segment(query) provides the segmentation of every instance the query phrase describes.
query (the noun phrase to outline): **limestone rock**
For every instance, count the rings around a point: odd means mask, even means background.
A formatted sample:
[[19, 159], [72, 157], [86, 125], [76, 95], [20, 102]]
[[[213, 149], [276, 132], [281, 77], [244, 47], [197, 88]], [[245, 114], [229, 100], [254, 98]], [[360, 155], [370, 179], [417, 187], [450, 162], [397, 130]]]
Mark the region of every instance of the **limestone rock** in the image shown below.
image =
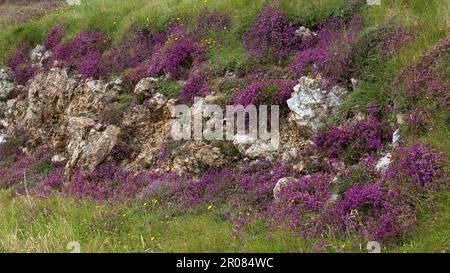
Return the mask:
[[302, 128], [304, 128], [311, 132], [316, 132], [323, 127], [325, 118], [326, 118], [335, 113], [343, 98], [347, 92], [345, 89], [337, 86], [333, 87], [329, 92], [322, 89], [319, 81], [315, 79], [307, 77], [303, 77], [299, 80], [299, 84], [294, 87], [294, 91], [291, 97], [287, 102], [289, 108], [292, 112], [290, 117]]
[[69, 155], [69, 159], [66, 165], [66, 175], [70, 181], [70, 179], [75, 169], [79, 168], [83, 171], [92, 171], [107, 158], [118, 141], [118, 137], [121, 129], [113, 125], [108, 126], [104, 131], [97, 131], [93, 126], [95, 125], [94, 121], [88, 118], [72, 118], [70, 122], [69, 131], [73, 133], [67, 149]]
[[144, 78], [138, 82], [138, 83], [135, 87], [134, 91], [134, 95], [138, 98], [139, 101], [141, 101], [147, 97], [149, 97], [155, 89], [157, 87], [159, 80], [156, 78], [150, 77], [146, 77], [148, 78]]
[[379, 171], [385, 171], [389, 166], [391, 162], [391, 155], [392, 154], [388, 153], [386, 155], [381, 158], [380, 158], [375, 167]]
[[0, 70], [0, 101], [8, 99], [10, 95], [14, 90], [14, 85], [13, 80], [12, 73], [11, 69], [7, 68], [3, 68], [1, 69]]

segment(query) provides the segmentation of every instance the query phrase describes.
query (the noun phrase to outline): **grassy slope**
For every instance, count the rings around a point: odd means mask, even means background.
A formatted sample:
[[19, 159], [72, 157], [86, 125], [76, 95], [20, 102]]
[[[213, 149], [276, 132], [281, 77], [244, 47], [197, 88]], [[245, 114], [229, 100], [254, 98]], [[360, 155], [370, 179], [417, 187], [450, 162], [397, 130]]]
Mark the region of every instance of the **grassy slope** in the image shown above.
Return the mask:
[[[43, 199], [31, 199], [24, 197], [10, 197], [9, 192], [1, 192], [0, 197], [0, 251], [66, 251], [66, 243], [73, 240], [80, 241], [82, 250], [106, 252], [113, 251], [191, 251], [195, 252], [210, 251], [230, 252], [237, 251], [265, 252], [272, 251], [306, 251], [311, 250], [306, 243], [292, 238], [283, 231], [277, 230], [271, 232], [259, 228], [258, 224], [251, 225], [241, 240], [229, 237], [232, 227], [211, 209], [205, 208], [196, 214], [169, 216], [158, 208], [144, 209], [143, 204], [115, 205], [124, 219], [118, 221], [118, 228], [111, 233], [95, 226], [95, 219], [99, 217], [100, 211], [108, 210], [108, 206], [87, 201], [76, 201], [66, 197], [50, 197]], [[264, 1], [260, 0], [249, 1], [243, 0], [216, 1], [172, 0], [168, 1], [154, 0], [149, 1], [137, 0], [92, 0], [82, 7], [68, 7], [22, 25], [6, 27], [0, 31], [0, 60], [13, 49], [15, 43], [25, 37], [36, 43], [40, 42], [52, 25], [59, 22], [65, 24], [69, 37], [84, 29], [97, 29], [108, 33], [116, 39], [134, 23], [159, 29], [172, 19], [187, 13], [193, 14], [205, 6], [229, 11], [232, 15], [233, 27], [222, 36], [223, 44], [209, 51], [211, 66], [216, 67], [226, 67], [232, 63], [242, 63], [244, 54], [238, 38], [260, 9]], [[450, 12], [449, 2], [445, 0], [424, 1], [420, 0], [403, 1], [383, 0], [381, 6], [365, 7], [362, 12], [366, 19], [366, 27], [376, 26], [390, 19], [400, 20], [406, 25], [417, 29], [416, 39], [387, 62], [386, 68], [377, 71], [378, 81], [369, 85], [362, 83], [356, 91], [352, 92], [344, 105], [343, 110], [362, 107], [374, 99], [382, 101], [392, 93], [389, 77], [396, 74], [408, 61], [416, 59], [421, 52], [432, 47], [439, 39], [448, 36]], [[436, 195], [437, 206], [433, 212], [424, 212], [417, 228], [411, 231], [402, 246], [387, 250], [399, 252], [450, 252], [450, 193]], [[334, 0], [311, 1], [307, 0], [282, 1], [282, 6], [291, 17], [307, 25], [333, 14], [340, 14], [343, 9], [342, 1]], [[426, 136], [425, 140], [450, 153], [449, 127], [444, 122]], [[360, 247], [347, 242], [335, 242], [327, 249], [331, 251], [360, 251]]]

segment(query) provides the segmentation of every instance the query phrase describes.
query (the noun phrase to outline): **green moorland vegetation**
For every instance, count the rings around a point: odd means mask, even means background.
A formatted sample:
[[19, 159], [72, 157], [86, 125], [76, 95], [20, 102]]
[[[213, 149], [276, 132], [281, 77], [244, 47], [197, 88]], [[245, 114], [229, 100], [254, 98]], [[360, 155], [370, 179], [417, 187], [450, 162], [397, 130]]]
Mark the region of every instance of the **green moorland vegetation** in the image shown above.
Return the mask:
[[[66, 248], [68, 241], [80, 241], [82, 252], [300, 252], [315, 251], [315, 243], [292, 236], [290, 232], [282, 229], [267, 230], [263, 222], [250, 223], [239, 237], [232, 236], [233, 225], [224, 219], [220, 208], [210, 205], [201, 206], [188, 213], [180, 214], [160, 206], [158, 200], [147, 203], [132, 202], [125, 204], [76, 199], [56, 193], [42, 198], [31, 195], [16, 195], [9, 189], [0, 191], [0, 252], [69, 252]], [[85, 0], [81, 6], [65, 6], [23, 24], [4, 26], [0, 29], [0, 62], [14, 50], [16, 44], [25, 38], [33, 44], [41, 43], [49, 30], [56, 24], [64, 24], [67, 38], [73, 37], [82, 30], [97, 30], [109, 34], [116, 42], [133, 25], [161, 31], [169, 22], [178, 18], [191, 18], [204, 7], [229, 13], [232, 23], [226, 33], [208, 33], [210, 39], [221, 39], [221, 46], [208, 49], [208, 64], [213, 71], [248, 65], [241, 37], [267, 1], [261, 0], [102, 0]], [[415, 36], [397, 53], [385, 60], [382, 67], [375, 60], [370, 68], [373, 79], [361, 82], [354, 91], [349, 94], [341, 108], [342, 117], [349, 111], [357, 109], [364, 111], [369, 103], [375, 100], [382, 106], [392, 99], [394, 92], [392, 82], [394, 77], [409, 62], [417, 59], [421, 53], [434, 47], [438, 40], [449, 37], [450, 23], [450, 2], [446, 0], [382, 0], [379, 6], [362, 6], [357, 12], [365, 17], [363, 33], [367, 32], [385, 22], [394, 20], [415, 31]], [[397, 245], [383, 247], [384, 252], [450, 252], [450, 192], [441, 192], [433, 195], [431, 208], [425, 205], [417, 223]], [[346, 1], [336, 0], [280, 0], [280, 6], [292, 20], [306, 26], [311, 26], [323, 19], [332, 16], [346, 16]], [[421, 135], [410, 132], [404, 136], [407, 142], [418, 139], [429, 143], [438, 149], [450, 154], [450, 132], [447, 109], [433, 112], [433, 130]], [[366, 252], [365, 247], [357, 243], [330, 238], [329, 244], [320, 251], [341, 252]]]

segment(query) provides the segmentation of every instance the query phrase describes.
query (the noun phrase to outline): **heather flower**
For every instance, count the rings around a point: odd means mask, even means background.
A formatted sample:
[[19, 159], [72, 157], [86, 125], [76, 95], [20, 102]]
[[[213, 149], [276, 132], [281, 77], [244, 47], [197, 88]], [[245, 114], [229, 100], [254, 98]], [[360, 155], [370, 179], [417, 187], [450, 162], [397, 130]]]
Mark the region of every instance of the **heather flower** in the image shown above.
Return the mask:
[[319, 29], [317, 33], [317, 37], [311, 37], [303, 42], [301, 46], [303, 50], [299, 53], [293, 63], [289, 66], [291, 70], [299, 75], [304, 75], [307, 71], [324, 76], [324, 83], [325, 87], [329, 87], [338, 83], [347, 84], [350, 77], [350, 73], [349, 69], [352, 61], [352, 50], [351, 46], [355, 39], [356, 35], [360, 32], [362, 24], [362, 18], [354, 17], [348, 23], [341, 19], [335, 18], [327, 19], [319, 25]]
[[18, 43], [15, 50], [12, 55], [6, 61], [6, 65], [12, 69], [13, 73], [13, 78], [17, 83], [25, 84], [28, 80], [32, 78], [35, 72], [30, 59], [29, 54], [32, 49], [31, 45], [25, 40]]
[[353, 162], [358, 162], [363, 156], [367, 156], [377, 151], [392, 140], [392, 130], [387, 122], [382, 121], [373, 115], [369, 115], [368, 120], [356, 120], [349, 125], [344, 125], [340, 127], [334, 126], [327, 130], [319, 133], [314, 137], [314, 145], [320, 153], [323, 153], [330, 158], [341, 158]]
[[174, 27], [165, 45], [157, 52], [153, 54], [149, 62], [147, 73], [154, 76], [158, 76], [165, 74], [170, 79], [178, 79], [185, 78], [192, 69], [198, 69], [203, 62], [205, 50], [202, 46], [197, 44], [191, 39], [186, 31], [181, 27]]
[[128, 68], [134, 68], [144, 63], [156, 51], [165, 43], [165, 34], [161, 32], [153, 33], [146, 29], [142, 29], [137, 31], [132, 28], [122, 37], [120, 43], [109, 51], [107, 58], [110, 60], [113, 70], [120, 73]]
[[449, 184], [448, 179], [448, 174], [445, 170], [444, 153], [438, 153], [429, 147], [416, 142], [405, 148], [401, 147], [395, 150], [393, 154], [392, 162], [383, 176], [385, 180], [401, 185], [409, 184], [414, 185], [426, 191], [435, 191], [448, 188]]
[[52, 27], [48, 33], [45, 39], [43, 44], [46, 49], [49, 50], [53, 49], [56, 46], [61, 42], [65, 34], [65, 29], [63, 25], [57, 25], [53, 27]]
[[298, 232], [304, 237], [316, 237], [326, 231], [326, 218], [330, 200], [332, 193], [332, 176], [321, 173], [316, 173], [311, 176], [306, 176], [292, 182], [281, 188], [277, 202], [274, 202], [271, 213], [275, 220], [282, 222], [287, 221], [289, 226], [294, 230]]
[[361, 33], [352, 45], [352, 61], [349, 63], [351, 76], [360, 80], [367, 81], [374, 81], [378, 80], [375, 75], [384, 67], [387, 62], [388, 58], [398, 51], [401, 47], [411, 39], [413, 35], [412, 31], [407, 31], [403, 26], [397, 23], [393, 23], [389, 22], [372, 29], [371, 28]]
[[286, 100], [290, 98], [293, 88], [297, 82], [293, 80], [284, 80], [279, 79], [275, 80], [257, 81], [250, 84], [236, 95], [234, 99], [234, 105], [242, 105], [246, 106], [250, 104], [261, 105], [259, 104], [264, 104], [268, 105], [273, 104], [278, 104], [280, 105], [285, 104]]
[[415, 222], [416, 218], [414, 208], [410, 199], [399, 191], [395, 186], [389, 187], [379, 182], [371, 185], [363, 184], [356, 184], [344, 193], [342, 199], [338, 201], [332, 211], [333, 218], [341, 229], [351, 236], [357, 235], [361, 236], [364, 241], [375, 240], [385, 242], [391, 241], [405, 234], [406, 230]]
[[105, 67], [100, 66], [101, 60], [101, 55], [106, 48], [110, 45], [110, 38], [105, 34], [98, 32], [91, 32], [83, 31], [70, 40], [64, 42], [57, 45], [53, 50], [53, 58], [58, 61], [59, 65], [66, 67], [74, 68], [76, 70], [81, 73], [85, 73], [85, 75], [96, 76], [102, 76], [106, 74]]
[[406, 98], [409, 107], [416, 105], [421, 101], [425, 100], [424, 105], [432, 105], [436, 103], [442, 107], [447, 107], [449, 104], [450, 92], [447, 69], [449, 65], [450, 43], [450, 39], [446, 38], [439, 41], [434, 48], [421, 54], [416, 63], [409, 63], [400, 71], [400, 75], [394, 84], [395, 89], [399, 89], [403, 91], [402, 95]]
[[208, 80], [208, 76], [204, 73], [201, 72], [197, 70], [193, 70], [190, 74], [188, 79], [181, 89], [180, 96], [180, 100], [183, 104], [188, 102], [193, 101], [194, 97], [197, 97], [204, 96], [208, 93], [209, 89], [207, 81]]
[[104, 60], [103, 57], [102, 53], [96, 52], [90, 52], [83, 56], [79, 59], [78, 68], [79, 73], [85, 78], [95, 77], [96, 78], [106, 77], [109, 70], [107, 65]]
[[256, 20], [250, 27], [248, 31], [244, 34], [243, 41], [243, 45], [250, 57], [261, 58], [265, 57], [270, 58], [283, 58], [287, 57], [300, 48], [301, 39], [296, 34], [297, 26], [288, 20], [285, 14], [274, 7], [270, 5], [266, 5], [258, 15]]

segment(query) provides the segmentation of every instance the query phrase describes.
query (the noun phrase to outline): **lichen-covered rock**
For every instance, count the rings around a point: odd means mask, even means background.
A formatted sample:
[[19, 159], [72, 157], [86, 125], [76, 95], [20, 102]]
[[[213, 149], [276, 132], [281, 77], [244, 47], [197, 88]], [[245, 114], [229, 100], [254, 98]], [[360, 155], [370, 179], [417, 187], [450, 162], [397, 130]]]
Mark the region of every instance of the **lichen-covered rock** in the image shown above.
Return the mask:
[[150, 77], [146, 77], [148, 78], [144, 78], [138, 82], [138, 83], [135, 87], [134, 91], [134, 95], [137, 97], [138, 101], [142, 101], [146, 98], [151, 96], [157, 87], [158, 85], [159, 80], [156, 78]]
[[82, 153], [82, 155], [79, 161], [79, 167], [84, 170], [92, 171], [110, 155], [111, 151], [118, 141], [118, 137], [121, 129], [113, 125], [109, 125], [105, 130], [101, 132], [94, 129], [91, 129]]
[[67, 149], [67, 154], [69, 155], [69, 159], [66, 165], [65, 172], [69, 181], [75, 169], [79, 168], [83, 171], [92, 171], [108, 157], [116, 144], [121, 130], [117, 127], [113, 125], [109, 125], [104, 131], [101, 131], [95, 127], [95, 123], [92, 119], [81, 117], [75, 117], [70, 119], [69, 124], [70, 140]]
[[8, 99], [10, 95], [14, 90], [14, 85], [13, 80], [12, 73], [11, 69], [7, 68], [3, 68], [1, 69], [0, 70], [0, 101]]
[[299, 80], [299, 84], [294, 87], [294, 91], [291, 96], [291, 97], [287, 102], [289, 108], [292, 112], [291, 117], [296, 123], [300, 127], [305, 129], [310, 132], [316, 132], [323, 127], [325, 119], [336, 112], [337, 108], [341, 103], [343, 98], [347, 92], [345, 89], [337, 86], [333, 87], [330, 91], [324, 90], [322, 88], [319, 80], [307, 77], [303, 77]]

